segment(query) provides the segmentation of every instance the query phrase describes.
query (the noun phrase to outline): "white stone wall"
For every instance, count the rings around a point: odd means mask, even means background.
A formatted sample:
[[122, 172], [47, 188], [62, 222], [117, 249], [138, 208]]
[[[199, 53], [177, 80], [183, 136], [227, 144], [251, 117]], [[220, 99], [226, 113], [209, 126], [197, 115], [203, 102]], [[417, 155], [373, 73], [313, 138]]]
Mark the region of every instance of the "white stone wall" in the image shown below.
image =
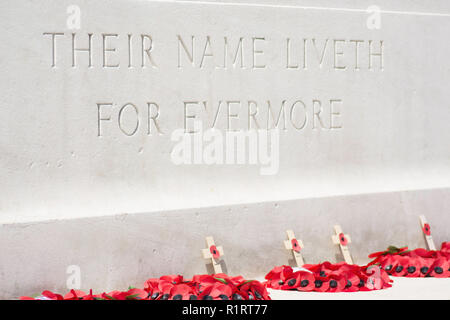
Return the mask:
[[[355, 256], [361, 260], [372, 250], [382, 250], [387, 244], [423, 245], [416, 216], [423, 213], [429, 218], [438, 241], [449, 240], [448, 216], [450, 177], [450, 110], [448, 102], [450, 8], [447, 1], [435, 1], [432, 5], [417, 1], [245, 1], [79, 1], [38, 1], [22, 0], [0, 2], [0, 121], [0, 237], [5, 245], [0, 257], [1, 296], [10, 297], [40, 289], [64, 286], [67, 264], [82, 264], [86, 287], [113, 287], [141, 281], [147, 276], [173, 272], [202, 272], [202, 264], [198, 256], [205, 235], [212, 233], [228, 252], [228, 269], [234, 273], [258, 274], [287, 258], [281, 247], [285, 228], [292, 228], [303, 238], [312, 261], [335, 258], [329, 239], [332, 224], [338, 222], [354, 236]], [[275, 169], [270, 175], [262, 174], [263, 164], [206, 164], [203, 156], [199, 164], [175, 164], [171, 155], [178, 143], [171, 138], [174, 132], [196, 130], [194, 120], [200, 121], [204, 130], [215, 128], [221, 135], [258, 128], [267, 133], [275, 126], [280, 137], [271, 159]]]

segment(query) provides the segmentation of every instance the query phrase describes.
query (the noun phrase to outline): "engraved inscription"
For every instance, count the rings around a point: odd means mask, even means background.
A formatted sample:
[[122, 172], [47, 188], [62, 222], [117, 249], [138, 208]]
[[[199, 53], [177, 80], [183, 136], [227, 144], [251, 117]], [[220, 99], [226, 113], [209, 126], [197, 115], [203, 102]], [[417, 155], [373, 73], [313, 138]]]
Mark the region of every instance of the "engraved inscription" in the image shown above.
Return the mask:
[[[169, 47], [167, 41], [161, 46], [150, 33], [135, 34], [131, 33], [86, 33], [42, 32], [48, 43], [49, 66], [56, 69], [67, 67], [77, 68], [128, 69], [140, 68], [148, 70], [170, 68], [183, 72], [189, 70], [222, 71], [232, 69], [238, 71], [262, 74], [270, 69], [296, 70], [300, 72], [310, 72], [316, 70], [330, 70], [338, 74], [342, 72], [384, 71], [385, 45], [383, 40], [364, 39], [289, 37], [277, 40], [263, 35], [247, 36], [236, 36], [188, 35], [178, 34], [173, 37], [173, 45]], [[332, 132], [344, 128], [343, 113], [345, 106], [342, 97], [317, 97], [305, 99], [300, 97], [292, 97], [284, 99], [257, 99], [253, 97], [243, 98], [217, 99], [209, 96], [204, 99], [178, 99], [178, 108], [185, 133], [195, 133], [194, 123], [202, 121], [206, 128], [224, 130], [228, 132], [239, 132], [253, 130], [274, 130], [301, 132], [307, 130]], [[172, 129], [162, 123], [161, 110], [174, 110], [170, 108], [160, 109], [164, 102], [149, 101], [142, 105], [133, 102], [131, 97], [130, 101], [114, 102], [108, 100], [95, 103], [96, 111], [97, 136], [101, 137], [110, 134], [118, 134], [128, 137], [139, 135], [161, 135]], [[167, 53], [171, 50], [175, 50], [172, 55]]]
[[[383, 40], [375, 40], [332, 38], [319, 39], [315, 38], [300, 38], [286, 37], [283, 41], [285, 48], [279, 48], [275, 45], [276, 41], [265, 36], [253, 36], [249, 37], [237, 36], [214, 36], [182, 35], [178, 34], [173, 39], [176, 52], [176, 61], [164, 61], [165, 66], [175, 66], [179, 69], [216, 69], [220, 70], [237, 69], [262, 70], [277, 68], [284, 68], [290, 70], [302, 70], [329, 69], [338, 71], [353, 70], [361, 70], [382, 71], [384, 67], [384, 55], [385, 45]], [[85, 33], [43, 32], [43, 36], [48, 39], [48, 51], [51, 68], [64, 67], [60, 61], [62, 55], [71, 55], [71, 67], [76, 68], [85, 67], [89, 68], [98, 67], [106, 69], [125, 67], [129, 69], [139, 67], [143, 69], [158, 69], [161, 63], [156, 62], [155, 55], [167, 57], [167, 52], [173, 48], [159, 46], [150, 34], [143, 33], [138, 35], [129, 34], [107, 33], [98, 34], [92, 33]]]

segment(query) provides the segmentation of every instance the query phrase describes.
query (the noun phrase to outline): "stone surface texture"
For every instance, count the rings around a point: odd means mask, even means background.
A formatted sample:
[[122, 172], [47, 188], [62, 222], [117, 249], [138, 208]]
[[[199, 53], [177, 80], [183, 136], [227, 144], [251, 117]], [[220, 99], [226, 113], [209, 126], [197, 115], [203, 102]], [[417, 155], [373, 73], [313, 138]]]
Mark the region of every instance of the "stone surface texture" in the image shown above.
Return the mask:
[[[305, 244], [304, 257], [307, 263], [340, 259], [338, 248], [331, 243], [332, 226], [338, 223], [352, 238], [351, 251], [356, 263], [367, 263], [367, 254], [394, 245], [425, 246], [417, 216], [424, 214], [430, 223], [436, 244], [450, 240], [450, 155], [449, 58], [450, 2], [437, 0], [431, 4], [420, 1], [280, 1], [268, 0], [228, 1], [48, 0], [42, 1], [20, 0], [0, 2], [0, 152], [0, 298], [35, 294], [45, 289], [66, 291], [67, 267], [74, 264], [81, 268], [82, 289], [108, 290], [141, 284], [146, 278], [174, 273], [189, 275], [207, 272], [199, 251], [210, 234], [225, 251], [225, 271], [254, 278], [289, 260], [283, 245], [286, 229], [292, 229]], [[261, 129], [271, 129], [268, 101], [277, 117], [285, 100], [285, 117], [279, 120], [279, 167], [274, 175], [260, 175], [260, 165], [175, 165], [170, 158], [175, 143], [170, 134], [194, 119], [185, 117], [185, 102], [192, 102], [187, 113], [201, 119], [206, 130], [212, 124], [221, 131], [246, 130], [258, 123]], [[369, 5], [381, 8], [381, 28], [368, 29]], [[79, 29], [71, 18], [74, 4], [80, 11]], [[242, 38], [242, 60], [232, 58]], [[248, 114], [253, 101], [257, 106], [256, 122]], [[305, 113], [292, 108], [298, 100]], [[91, 52], [75, 50], [88, 48], [91, 33]], [[224, 60], [224, 37], [229, 45]]]

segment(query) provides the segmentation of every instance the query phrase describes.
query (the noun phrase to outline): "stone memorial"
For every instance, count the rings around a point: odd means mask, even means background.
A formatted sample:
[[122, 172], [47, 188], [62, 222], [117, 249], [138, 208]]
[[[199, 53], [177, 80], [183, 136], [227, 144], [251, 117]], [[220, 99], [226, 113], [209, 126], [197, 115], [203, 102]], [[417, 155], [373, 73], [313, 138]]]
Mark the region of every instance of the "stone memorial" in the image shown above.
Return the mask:
[[66, 286], [106, 290], [137, 284], [152, 276], [206, 272], [201, 255], [205, 235], [214, 235], [227, 250], [227, 272], [260, 277], [275, 264], [286, 261], [286, 252], [280, 245], [286, 229], [294, 229], [305, 241], [305, 263], [333, 259], [340, 254], [327, 235], [338, 221], [353, 238], [352, 254], [356, 262], [367, 262], [367, 253], [392, 245], [425, 246], [417, 217], [425, 213], [437, 244], [450, 238], [450, 153], [449, 56], [450, 5], [444, 0], [426, 4], [419, 1], [309, 1], [269, 0], [229, 1], [99, 0], [18, 0], [0, 2], [0, 84], [1, 88], [0, 165], [0, 298], [10, 298], [40, 292], [44, 288], [64, 291]]

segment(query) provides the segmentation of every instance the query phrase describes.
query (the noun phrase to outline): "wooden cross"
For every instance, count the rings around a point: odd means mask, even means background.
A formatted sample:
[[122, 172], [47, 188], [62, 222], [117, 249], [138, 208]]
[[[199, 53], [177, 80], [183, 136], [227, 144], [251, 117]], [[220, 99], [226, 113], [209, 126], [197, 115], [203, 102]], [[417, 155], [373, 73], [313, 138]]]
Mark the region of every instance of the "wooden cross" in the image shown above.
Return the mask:
[[206, 249], [202, 249], [202, 252], [204, 259], [211, 259], [215, 274], [220, 273], [222, 273], [222, 269], [220, 264], [220, 260], [224, 253], [222, 246], [216, 247], [215, 244], [213, 237], [209, 236], [205, 238], [206, 240], [207, 247]]
[[430, 250], [431, 250], [435, 251], [436, 249], [433, 239], [431, 235], [431, 228], [426, 219], [424, 215], [423, 215], [419, 216], [419, 217], [423, 233], [427, 243], [429, 251]]
[[297, 267], [303, 266], [304, 265], [304, 261], [301, 253], [301, 249], [304, 247], [302, 241], [295, 238], [295, 234], [292, 230], [288, 230], [286, 231], [288, 239], [284, 241], [284, 245], [287, 250], [291, 250], [293, 256], [295, 261], [296, 261]]
[[339, 245], [345, 261], [348, 264], [353, 264], [353, 261], [348, 248], [347, 244], [351, 243], [351, 240], [349, 235], [343, 233], [342, 229], [339, 225], [335, 225], [334, 228], [336, 234], [332, 236], [332, 240], [334, 244]]

